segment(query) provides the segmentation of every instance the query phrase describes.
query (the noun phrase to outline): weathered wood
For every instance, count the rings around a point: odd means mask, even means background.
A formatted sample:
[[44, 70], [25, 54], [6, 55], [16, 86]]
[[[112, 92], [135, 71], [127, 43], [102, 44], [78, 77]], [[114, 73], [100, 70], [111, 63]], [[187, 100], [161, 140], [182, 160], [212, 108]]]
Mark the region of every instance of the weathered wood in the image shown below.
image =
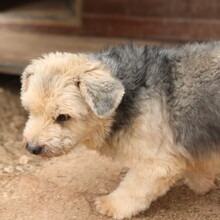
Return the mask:
[[83, 29], [81, 30], [81, 34], [92, 35], [104, 36], [131, 37], [135, 37], [151, 39], [179, 41], [198, 40], [218, 40], [220, 37], [220, 20], [213, 20], [195, 19], [191, 20], [187, 19], [171, 19], [167, 18], [143, 17], [119, 16], [98, 15], [88, 14], [83, 16]]
[[123, 0], [119, 1], [115, 0], [96, 0], [92, 1], [88, 0], [84, 0], [83, 21], [82, 33], [91, 35], [91, 34], [103, 36], [138, 37], [143, 38], [173, 40], [208, 40], [212, 39], [216, 40], [220, 38], [220, 0], [183, 0], [179, 1], [175, 0]]
[[129, 16], [127, 15], [135, 16], [150, 17], [154, 17], [181, 18], [191, 18], [214, 19], [220, 19], [220, 1], [218, 0], [157, 0], [98, 0], [84, 0], [84, 8], [83, 13], [85, 14], [90, 13], [88, 14], [117, 15], [122, 15]]
[[0, 8], [0, 25], [9, 26], [15, 25], [20, 26], [26, 28], [29, 26], [45, 26], [60, 27], [64, 26], [71, 27], [79, 26], [81, 23], [81, 4], [82, 0], [75, 0], [67, 1], [60, 0], [30, 1], [19, 1], [19, 3], [13, 2], [15, 1], [10, 2], [10, 1], [4, 4]]
[[[25, 32], [20, 32], [1, 29], [0, 32], [0, 72], [5, 73], [20, 74], [31, 59], [36, 58], [40, 56], [45, 53], [60, 51], [61, 52], [81, 52], [96, 51], [108, 45], [114, 45], [114, 44], [130, 42], [130, 39], [97, 38], [91, 37], [81, 37], [66, 35], [56, 35], [44, 34]], [[158, 42], [153, 42], [137, 40], [136, 42], [139, 44], [149, 43], [151, 44], [155, 44]]]
[[[53, 22], [33, 22], [33, 20], [28, 20], [22, 23], [18, 18], [14, 19], [0, 18], [0, 27], [6, 27], [11, 29], [28, 30], [46, 33], [57, 33], [72, 34], [92, 36], [123, 37], [134, 38], [142, 38], [177, 41], [200, 40], [218, 40], [220, 37], [220, 1], [216, 0], [184, 0], [180, 1], [174, 0], [119, 0], [121, 1], [115, 0], [84, 0], [82, 14], [82, 22], [80, 26], [74, 25], [74, 21], [64, 22], [59, 21]], [[83, 0], [76, 0], [80, 2]]]

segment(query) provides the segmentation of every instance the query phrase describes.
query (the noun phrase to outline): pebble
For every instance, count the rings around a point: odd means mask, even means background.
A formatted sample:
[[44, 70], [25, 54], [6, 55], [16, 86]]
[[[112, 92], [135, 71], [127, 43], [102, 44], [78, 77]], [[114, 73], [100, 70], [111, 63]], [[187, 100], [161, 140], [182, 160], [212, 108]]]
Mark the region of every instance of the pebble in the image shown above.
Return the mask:
[[8, 193], [6, 192], [3, 193], [3, 198], [6, 198], [4, 199], [8, 198]]
[[28, 163], [29, 161], [29, 160], [28, 156], [24, 155], [22, 155], [19, 159], [19, 164], [23, 165]]
[[24, 172], [24, 169], [20, 166], [16, 166], [16, 168], [15, 169], [20, 172]]
[[14, 171], [14, 167], [12, 166], [7, 166], [9, 167], [4, 167], [3, 170], [3, 172], [8, 173], [13, 173]]

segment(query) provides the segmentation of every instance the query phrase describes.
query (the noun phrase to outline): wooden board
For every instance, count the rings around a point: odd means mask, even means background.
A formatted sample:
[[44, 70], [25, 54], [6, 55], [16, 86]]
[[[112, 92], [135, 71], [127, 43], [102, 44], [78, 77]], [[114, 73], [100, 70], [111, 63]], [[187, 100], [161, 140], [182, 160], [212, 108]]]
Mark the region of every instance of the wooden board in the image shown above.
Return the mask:
[[[123, 39], [88, 37], [79, 37], [75, 36], [59, 35], [41, 34], [26, 32], [20, 32], [3, 29], [0, 29], [0, 72], [4, 73], [19, 74], [21, 73], [30, 60], [38, 57], [45, 53], [58, 51], [65, 52], [81, 52], [96, 51], [106, 46], [111, 45], [122, 43], [126, 43], [131, 42], [131, 39]], [[158, 42], [143, 41], [139, 40], [135, 42], [139, 44], [158, 44]]]
[[83, 13], [86, 14], [118, 15], [143, 17], [168, 18], [203, 19], [220, 19], [220, 1], [218, 0], [157, 0], [99, 0], [84, 0], [84, 8]]
[[19, 26], [25, 28], [33, 26], [33, 28], [38, 26], [45, 27], [62, 27], [62, 26], [71, 28], [72, 27], [79, 26], [81, 23], [81, 0], [24, 0], [18, 1], [13, 0], [9, 1], [3, 1], [0, 6], [0, 25], [7, 26]]
[[83, 26], [82, 31], [83, 34], [91, 34], [103, 36], [107, 36], [136, 37], [152, 39], [175, 40], [179, 40], [183, 41], [190, 40], [215, 40], [220, 39], [220, 0], [139, 0], [92, 0], [94, 1], [84, 0], [84, 6], [82, 14], [82, 22]]

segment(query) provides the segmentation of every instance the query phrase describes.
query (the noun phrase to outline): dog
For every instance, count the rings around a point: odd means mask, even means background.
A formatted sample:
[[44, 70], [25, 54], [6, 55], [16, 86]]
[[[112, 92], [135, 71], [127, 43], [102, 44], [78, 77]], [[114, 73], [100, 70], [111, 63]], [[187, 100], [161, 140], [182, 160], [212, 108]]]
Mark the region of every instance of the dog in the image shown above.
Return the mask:
[[102, 214], [118, 219], [130, 218], [148, 208], [152, 201], [165, 194], [177, 180], [183, 179], [190, 189], [199, 194], [205, 194], [213, 187], [215, 178], [220, 166], [219, 154], [220, 150], [220, 42], [207, 42], [205, 43], [194, 43], [172, 48], [157, 46], [120, 45], [106, 48], [96, 53], [73, 54], [69, 53], [51, 53], [44, 55], [27, 66], [22, 75], [21, 101], [29, 116], [24, 131], [24, 137], [27, 142], [26, 149], [33, 154], [48, 158], [66, 154], [79, 145], [83, 145], [122, 162], [129, 170], [117, 189], [108, 195], [97, 198], [96, 203], [97, 210]]

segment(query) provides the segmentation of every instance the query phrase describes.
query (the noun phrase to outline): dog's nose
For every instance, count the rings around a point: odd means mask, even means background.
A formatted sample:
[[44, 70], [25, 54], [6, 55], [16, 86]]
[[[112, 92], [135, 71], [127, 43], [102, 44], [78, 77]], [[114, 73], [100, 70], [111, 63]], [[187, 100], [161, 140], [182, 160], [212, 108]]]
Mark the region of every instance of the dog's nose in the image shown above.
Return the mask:
[[31, 153], [35, 155], [37, 155], [41, 154], [43, 147], [41, 146], [33, 146], [28, 143], [26, 146], [26, 149]]

